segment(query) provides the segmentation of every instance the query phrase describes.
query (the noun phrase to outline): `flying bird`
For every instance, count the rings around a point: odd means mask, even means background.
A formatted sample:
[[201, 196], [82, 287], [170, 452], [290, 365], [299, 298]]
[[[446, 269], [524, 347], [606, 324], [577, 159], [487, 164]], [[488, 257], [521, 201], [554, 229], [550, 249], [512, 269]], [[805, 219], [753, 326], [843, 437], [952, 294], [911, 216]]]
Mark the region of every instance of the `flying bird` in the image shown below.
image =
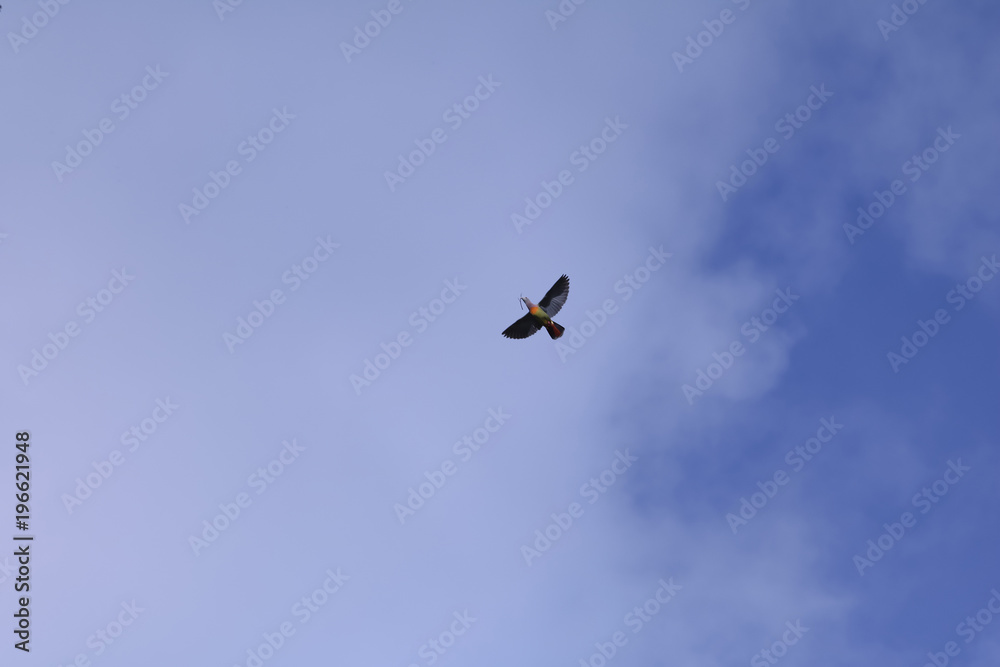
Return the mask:
[[529, 337], [544, 326], [552, 339], [556, 339], [563, 335], [564, 327], [554, 322], [551, 318], [558, 313], [566, 301], [569, 290], [569, 277], [563, 274], [548, 291], [538, 304], [534, 304], [527, 298], [522, 296], [521, 299], [528, 308], [528, 313], [503, 331], [502, 335], [511, 339], [521, 339]]

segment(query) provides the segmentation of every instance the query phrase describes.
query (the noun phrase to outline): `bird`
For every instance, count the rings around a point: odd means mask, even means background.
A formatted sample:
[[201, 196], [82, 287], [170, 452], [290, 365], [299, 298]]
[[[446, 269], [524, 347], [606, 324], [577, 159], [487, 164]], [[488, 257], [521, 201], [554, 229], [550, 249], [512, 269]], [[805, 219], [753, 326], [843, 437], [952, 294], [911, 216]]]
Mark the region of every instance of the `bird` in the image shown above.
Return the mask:
[[564, 327], [554, 322], [551, 318], [558, 313], [566, 301], [569, 290], [569, 278], [564, 273], [546, 293], [538, 304], [534, 304], [526, 296], [520, 298], [528, 308], [528, 313], [519, 319], [502, 332], [503, 336], [512, 339], [521, 339], [529, 337], [544, 326], [552, 339], [556, 339], [563, 335]]

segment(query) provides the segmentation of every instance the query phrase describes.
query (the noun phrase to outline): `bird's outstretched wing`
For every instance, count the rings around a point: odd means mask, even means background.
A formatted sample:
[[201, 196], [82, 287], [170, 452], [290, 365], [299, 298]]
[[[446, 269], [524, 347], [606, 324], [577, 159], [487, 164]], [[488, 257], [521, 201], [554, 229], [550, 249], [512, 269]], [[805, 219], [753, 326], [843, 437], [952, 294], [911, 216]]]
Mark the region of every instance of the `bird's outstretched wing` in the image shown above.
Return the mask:
[[522, 339], [530, 336], [539, 330], [541, 326], [536, 318], [529, 313], [518, 320], [501, 333], [502, 335], [511, 339]]
[[555, 316], [560, 310], [565, 303], [568, 296], [569, 288], [569, 277], [563, 274], [548, 291], [538, 304], [550, 317]]

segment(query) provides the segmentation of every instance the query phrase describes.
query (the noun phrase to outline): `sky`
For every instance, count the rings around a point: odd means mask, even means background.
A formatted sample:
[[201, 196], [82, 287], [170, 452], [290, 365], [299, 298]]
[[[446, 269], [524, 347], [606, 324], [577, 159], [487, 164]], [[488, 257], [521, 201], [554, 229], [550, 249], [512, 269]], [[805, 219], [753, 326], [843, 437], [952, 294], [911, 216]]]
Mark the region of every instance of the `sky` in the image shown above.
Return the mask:
[[[3, 430], [0, 588], [4, 665], [81, 666], [472, 665], [954, 665], [986, 667], [1000, 662], [1000, 548], [997, 513], [1000, 286], [999, 163], [1000, 9], [990, 0], [814, 3], [749, 0], [471, 3], [415, 0], [275, 3], [227, 0], [125, 5], [39, 0], [3, 3], [0, 261], [3, 356], [0, 397]], [[563, 273], [571, 279], [559, 338], [504, 339], [499, 333], [524, 314], [517, 297], [539, 300]]]

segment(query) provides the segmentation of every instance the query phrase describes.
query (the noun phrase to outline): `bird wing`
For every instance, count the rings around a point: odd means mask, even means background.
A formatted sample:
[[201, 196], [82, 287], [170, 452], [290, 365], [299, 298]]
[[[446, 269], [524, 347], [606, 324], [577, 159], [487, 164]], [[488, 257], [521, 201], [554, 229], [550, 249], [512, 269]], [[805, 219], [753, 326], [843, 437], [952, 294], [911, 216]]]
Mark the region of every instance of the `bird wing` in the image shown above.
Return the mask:
[[564, 304], [568, 296], [569, 288], [569, 277], [563, 274], [548, 291], [538, 304], [550, 317], [555, 316], [560, 310]]
[[521, 339], [529, 337], [540, 329], [539, 321], [533, 315], [529, 313], [518, 320], [501, 333], [503, 336], [513, 339]]

